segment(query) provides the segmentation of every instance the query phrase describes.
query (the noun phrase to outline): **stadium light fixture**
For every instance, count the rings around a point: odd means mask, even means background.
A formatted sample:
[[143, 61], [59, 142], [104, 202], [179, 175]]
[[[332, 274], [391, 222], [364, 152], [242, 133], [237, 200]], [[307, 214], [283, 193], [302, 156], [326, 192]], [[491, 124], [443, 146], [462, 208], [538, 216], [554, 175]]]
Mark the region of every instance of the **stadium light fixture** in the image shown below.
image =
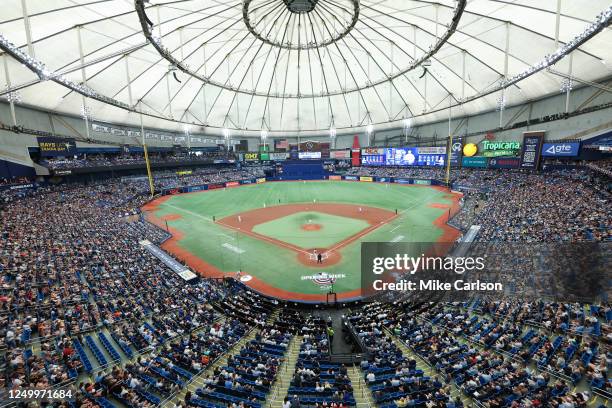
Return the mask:
[[331, 139], [335, 139], [336, 137], [336, 132], [337, 134], [335, 127], [331, 126], [333, 127], [330, 127], [329, 131], [329, 135]]
[[265, 141], [267, 139], [268, 135], [268, 131], [265, 129], [261, 129], [260, 135], [262, 140]]
[[229, 139], [230, 137], [230, 130], [228, 128], [224, 128], [223, 130], [223, 134], [225, 139]]
[[371, 123], [367, 125], [366, 129], [366, 133], [369, 135], [371, 135], [373, 132], [374, 128], [372, 124]]
[[405, 118], [403, 121], [403, 125], [405, 130], [409, 130], [412, 126], [412, 122], [411, 118]]
[[11, 91], [7, 93], [5, 97], [8, 102], [13, 103], [20, 103], [22, 100], [21, 94], [17, 91]]

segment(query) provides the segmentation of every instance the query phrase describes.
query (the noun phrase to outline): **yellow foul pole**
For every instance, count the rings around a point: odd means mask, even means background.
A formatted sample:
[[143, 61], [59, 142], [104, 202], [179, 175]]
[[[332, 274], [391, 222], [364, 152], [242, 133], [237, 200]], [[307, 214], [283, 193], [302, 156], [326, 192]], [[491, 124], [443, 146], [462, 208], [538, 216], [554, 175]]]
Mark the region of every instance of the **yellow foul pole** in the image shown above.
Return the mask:
[[447, 148], [446, 169], [446, 183], [449, 189], [451, 188], [450, 183], [451, 160], [453, 141], [453, 137], [451, 127], [451, 117], [452, 98], [449, 94], [449, 108], [448, 129], [448, 135], [449, 133], [448, 140]]
[[141, 134], [143, 150], [144, 150], [144, 154], [147, 172], [149, 184], [151, 198], [154, 194], [154, 187], [152, 175], [150, 165], [150, 161], [149, 161], [147, 148], [145, 140], [145, 134], [143, 122], [142, 114], [140, 114]]

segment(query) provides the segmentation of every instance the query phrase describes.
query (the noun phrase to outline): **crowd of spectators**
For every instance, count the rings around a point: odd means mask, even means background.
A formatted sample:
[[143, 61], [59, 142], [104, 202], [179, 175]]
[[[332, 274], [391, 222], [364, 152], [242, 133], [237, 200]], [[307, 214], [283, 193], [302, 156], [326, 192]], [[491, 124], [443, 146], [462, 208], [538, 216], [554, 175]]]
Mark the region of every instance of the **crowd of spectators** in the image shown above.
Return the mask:
[[[93, 372], [95, 364], [84, 350], [88, 348], [101, 368], [115, 366], [104, 374], [104, 379], [81, 386], [84, 394], [78, 397], [95, 401], [106, 396], [122, 397], [133, 405], [145, 406], [172, 393], [186, 379], [177, 377], [171, 372], [180, 371], [179, 376], [194, 375], [222, 353], [245, 332], [246, 324], [230, 317], [220, 327], [215, 321], [222, 315], [212, 309], [210, 302], [219, 301], [228, 293], [226, 286], [207, 280], [188, 285], [172, 271], [137, 244], [144, 238], [158, 244], [167, 234], [137, 217], [125, 218], [124, 214], [133, 212], [145, 199], [133, 183], [108, 182], [83, 186], [43, 187], [18, 200], [6, 203], [0, 209], [2, 232], [0, 239], [0, 350], [4, 350], [0, 362], [0, 388], [21, 386], [44, 387], [58, 386], [76, 380], [80, 374]], [[144, 369], [137, 366], [117, 367], [119, 361], [154, 351], [153, 356], [138, 362]], [[203, 334], [192, 334], [204, 328]], [[154, 393], [148, 388], [154, 382]]]
[[[49, 158], [40, 161], [40, 164], [53, 170], [82, 168], [93, 167], [106, 167], [119, 166], [142, 165], [146, 164], [144, 154], [140, 153], [133, 153], [131, 154], [112, 155], [96, 154], [84, 154], [69, 158], [65, 157], [59, 158]], [[222, 150], [216, 151], [202, 151], [187, 153], [174, 153], [170, 154], [154, 153], [149, 153], [149, 162], [155, 164], [161, 163], [168, 164], [196, 161], [211, 160], [235, 160], [235, 156], [230, 152]]]
[[[612, 220], [609, 203], [611, 195], [604, 184], [595, 182], [592, 170], [584, 169], [557, 170], [540, 173], [504, 170], [459, 169], [452, 172], [453, 185], [464, 193], [467, 206], [451, 222], [465, 232], [476, 221], [481, 227], [478, 238], [481, 241], [523, 241], [538, 242], [561, 241], [606, 241], [612, 239]], [[444, 179], [444, 169], [432, 168], [406, 168], [362, 167], [351, 169], [352, 174], [382, 177], [398, 177], [440, 179]]]
[[[607, 375], [607, 368], [612, 357], [607, 348], [609, 327], [610, 309], [592, 305], [586, 313], [579, 304], [558, 304], [544, 301], [524, 302], [515, 298], [506, 300], [494, 299], [447, 303], [418, 303], [407, 301], [388, 303], [371, 303], [350, 317], [358, 334], [364, 341], [374, 359], [382, 352], [398, 356], [391, 344], [383, 339], [389, 334], [399, 338], [432, 369], [440, 375], [442, 388], [453, 387], [464, 395], [464, 399], [471, 399], [486, 407], [584, 407], [592, 398], [591, 388], [606, 392], [612, 385]], [[448, 401], [439, 399], [435, 394], [430, 394], [425, 405], [429, 407], [463, 406], [462, 400]], [[584, 337], [585, 331], [574, 331], [589, 321], [603, 324], [603, 331], [594, 330]], [[369, 371], [369, 363], [362, 363], [366, 380], [371, 383], [378, 380], [378, 375]], [[554, 317], [569, 325], [552, 327], [550, 321]], [[578, 384], [583, 391], [572, 391]], [[396, 406], [404, 406], [402, 401], [395, 401]], [[372, 337], [380, 339], [373, 342]]]

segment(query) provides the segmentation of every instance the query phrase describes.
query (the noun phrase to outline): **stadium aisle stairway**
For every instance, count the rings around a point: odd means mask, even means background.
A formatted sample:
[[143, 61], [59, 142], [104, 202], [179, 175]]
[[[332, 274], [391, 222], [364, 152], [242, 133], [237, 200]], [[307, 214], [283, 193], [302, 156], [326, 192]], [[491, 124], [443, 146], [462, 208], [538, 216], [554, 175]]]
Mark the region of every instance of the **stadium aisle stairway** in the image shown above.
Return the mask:
[[278, 408], [282, 408], [283, 401], [288, 389], [289, 389], [293, 373], [299, 356], [300, 346], [302, 340], [302, 336], [294, 336], [290, 342], [286, 354], [285, 353], [286, 359], [280, 367], [276, 382], [272, 388], [266, 402], [266, 407]]
[[368, 408], [374, 406], [373, 397], [371, 391], [365, 382], [363, 378], [362, 371], [357, 367], [351, 367], [348, 371], [348, 375], [351, 381], [353, 388], [353, 395], [355, 399], [356, 405], [359, 408]]

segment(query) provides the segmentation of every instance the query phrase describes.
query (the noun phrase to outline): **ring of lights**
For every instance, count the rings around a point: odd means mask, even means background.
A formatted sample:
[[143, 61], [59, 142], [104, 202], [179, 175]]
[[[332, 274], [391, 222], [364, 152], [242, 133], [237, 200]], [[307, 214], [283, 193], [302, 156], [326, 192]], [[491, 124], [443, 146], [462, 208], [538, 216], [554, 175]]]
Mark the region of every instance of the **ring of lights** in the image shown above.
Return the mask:
[[[171, 51], [164, 46], [159, 38], [154, 37], [146, 15], [144, 0], [135, 0], [135, 7], [144, 34], [147, 39], [159, 53], [165, 59], [173, 66], [175, 66], [182, 72], [205, 83], [230, 91], [251, 96], [259, 96], [269, 98], [292, 99], [317, 98], [343, 95], [375, 87], [392, 81], [419, 67], [422, 63], [431, 59], [449, 39], [455, 31], [467, 5], [467, 0], [457, 0], [452, 19], [446, 30], [430, 48], [422, 55], [414, 60], [406, 67], [375, 81], [369, 81], [362, 85], [315, 94], [304, 93], [294, 94], [275, 92], [267, 92], [245, 89], [229, 85], [198, 73], [192, 70], [172, 55]], [[284, 0], [267, 0], [281, 3], [279, 4], [285, 8]], [[244, 0], [249, 3], [252, 0]]]
[[[274, 29], [277, 23], [282, 24], [283, 19], [281, 19], [282, 13], [272, 23], [267, 34], [259, 31], [257, 27], [265, 17], [258, 21], [254, 14], [253, 10], [263, 7], [258, 3], [264, 3], [269, 4], [270, 0], [245, 0], [243, 3], [243, 20], [248, 30], [256, 37], [260, 40], [269, 45], [285, 49], [298, 50], [304, 50], [325, 47], [334, 43], [340, 40], [350, 33], [355, 26], [359, 19], [360, 9], [358, 0], [338, 0], [348, 4], [345, 6], [338, 6], [336, 1], [330, 2], [350, 16], [350, 20], [342, 20], [333, 14], [334, 22], [340, 22], [340, 26], [337, 30], [334, 26], [335, 33], [329, 32], [327, 37], [319, 41], [314, 41], [306, 43], [292, 44], [288, 42], [281, 42], [269, 37], [269, 35]], [[305, 20], [312, 19], [310, 13], [315, 12], [317, 6], [324, 7], [327, 0], [276, 0], [279, 5], [284, 3], [287, 8], [288, 12], [303, 15]], [[324, 19], [319, 14], [316, 18]], [[346, 8], [350, 5], [352, 9]]]

